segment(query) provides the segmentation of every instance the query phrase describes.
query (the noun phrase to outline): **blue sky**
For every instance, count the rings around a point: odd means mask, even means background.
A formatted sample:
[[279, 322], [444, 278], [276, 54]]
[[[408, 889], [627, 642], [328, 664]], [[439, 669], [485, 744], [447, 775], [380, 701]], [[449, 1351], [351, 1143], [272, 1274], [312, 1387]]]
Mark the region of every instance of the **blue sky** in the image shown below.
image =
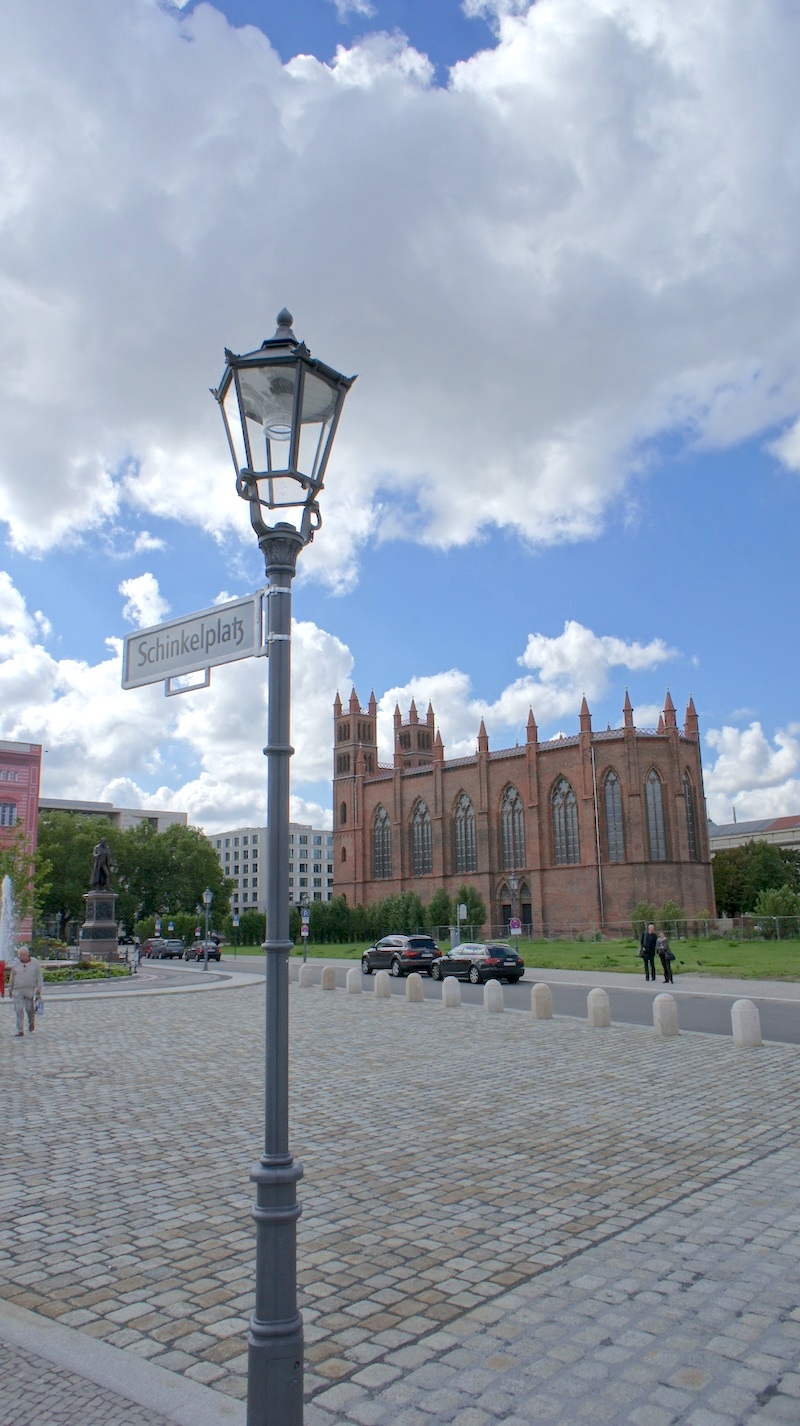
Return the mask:
[[178, 807], [207, 829], [263, 820], [265, 669], [260, 660], [215, 671], [210, 690], [166, 701], [160, 688], [121, 692], [118, 646], [126, 632], [257, 588], [263, 573], [208, 387], [220, 380], [224, 346], [245, 351], [270, 334], [284, 303], [313, 353], [359, 379], [348, 398], [322, 504], [323, 524], [295, 583], [293, 814], [306, 820], [329, 820], [332, 697], [377, 694], [386, 757], [392, 708], [432, 702], [448, 755], [471, 752], [482, 717], [494, 748], [521, 739], [530, 704], [544, 737], [574, 732], [584, 691], [598, 727], [617, 726], [627, 687], [641, 727], [655, 724], [668, 687], [681, 716], [691, 693], [700, 717], [709, 810], [717, 821], [794, 812], [800, 807], [800, 718], [793, 648], [800, 457], [799, 104], [793, 71], [799, 17], [777, 0], [742, 19], [732, 0], [711, 0], [699, 15], [689, 0], [480, 0], [234, 1], [179, 8], [146, 0], [80, 0], [44, 25], [44, 0], [33, 0], [2, 39], [9, 58], [1, 114], [5, 204], [0, 211], [0, 362], [0, 735], [44, 743], [43, 793]]

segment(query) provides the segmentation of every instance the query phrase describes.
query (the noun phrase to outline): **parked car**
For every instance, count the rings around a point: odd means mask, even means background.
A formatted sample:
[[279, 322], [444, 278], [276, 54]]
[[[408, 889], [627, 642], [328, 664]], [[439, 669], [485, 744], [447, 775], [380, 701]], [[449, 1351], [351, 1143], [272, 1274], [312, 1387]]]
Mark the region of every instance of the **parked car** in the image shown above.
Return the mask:
[[517, 983], [524, 975], [524, 962], [516, 950], [503, 943], [482, 944], [478, 943], [462, 943], [435, 962], [430, 972], [436, 980], [443, 980], [446, 976], [467, 979], [473, 984], [483, 983], [490, 979], [505, 979], [511, 983]]
[[[205, 956], [205, 943], [202, 941], [197, 941], [187, 948], [184, 954], [187, 961], [193, 960], [202, 961]], [[217, 942], [210, 938], [208, 944], [208, 961], [214, 960], [219, 962], [221, 958], [221, 954], [219, 946]]]
[[394, 934], [383, 938], [363, 954], [361, 962], [362, 971], [369, 976], [374, 970], [388, 969], [393, 976], [400, 977], [412, 971], [426, 971], [431, 974], [431, 967], [441, 953], [435, 941], [427, 935], [402, 935]]
[[183, 958], [184, 950], [183, 940], [176, 938], [169, 938], [162, 941], [161, 946], [152, 954], [157, 958]]
[[159, 937], [153, 937], [145, 940], [141, 948], [141, 957], [158, 958], [162, 947], [164, 943], [163, 939]]

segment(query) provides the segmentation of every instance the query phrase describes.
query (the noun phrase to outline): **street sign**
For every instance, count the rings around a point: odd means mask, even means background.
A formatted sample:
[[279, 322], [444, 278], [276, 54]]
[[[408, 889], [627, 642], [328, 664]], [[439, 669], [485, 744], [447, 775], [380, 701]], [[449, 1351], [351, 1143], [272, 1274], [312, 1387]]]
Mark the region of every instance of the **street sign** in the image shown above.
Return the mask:
[[511, 918], [509, 922], [509, 933], [514, 936], [519, 936], [522, 931], [522, 926], [521, 921], [517, 918]]
[[304, 905], [301, 909], [301, 919], [303, 923], [308, 923], [310, 919], [310, 908]]
[[262, 631], [262, 607], [265, 591], [258, 590], [255, 594], [127, 635], [123, 643], [122, 689], [131, 689], [164, 680], [168, 694], [171, 679], [205, 670], [209, 682], [211, 667], [248, 657], [267, 654]]
[[304, 940], [309, 936], [309, 928], [308, 924], [304, 922], [301, 926], [300, 931], [301, 936]]

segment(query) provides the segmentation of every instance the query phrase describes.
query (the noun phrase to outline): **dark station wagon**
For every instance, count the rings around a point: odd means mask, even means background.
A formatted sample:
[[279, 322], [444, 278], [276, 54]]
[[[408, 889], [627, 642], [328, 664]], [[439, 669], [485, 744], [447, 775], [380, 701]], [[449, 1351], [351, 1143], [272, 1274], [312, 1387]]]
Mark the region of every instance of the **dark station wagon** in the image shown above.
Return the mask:
[[431, 972], [435, 979], [443, 980], [448, 976], [467, 979], [473, 984], [485, 983], [489, 979], [504, 979], [513, 984], [524, 977], [524, 962], [516, 950], [503, 943], [486, 944], [478, 943], [464, 943], [452, 949], [448, 955], [437, 960]]
[[369, 976], [375, 970], [388, 969], [393, 976], [400, 977], [414, 971], [432, 973], [431, 968], [441, 953], [436, 943], [429, 935], [394, 935], [385, 936], [363, 954], [361, 962], [362, 971]]

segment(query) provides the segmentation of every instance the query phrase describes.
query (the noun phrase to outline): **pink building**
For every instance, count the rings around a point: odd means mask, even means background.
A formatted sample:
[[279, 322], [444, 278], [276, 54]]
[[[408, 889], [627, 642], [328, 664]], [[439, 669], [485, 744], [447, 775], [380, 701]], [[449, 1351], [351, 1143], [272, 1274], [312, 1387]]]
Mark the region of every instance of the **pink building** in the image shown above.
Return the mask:
[[[42, 745], [21, 742], [0, 740], [0, 849], [5, 850], [22, 844], [32, 875], [37, 839], [38, 811]], [[31, 917], [27, 916], [21, 921], [18, 930], [21, 939], [29, 939], [32, 931]]]

